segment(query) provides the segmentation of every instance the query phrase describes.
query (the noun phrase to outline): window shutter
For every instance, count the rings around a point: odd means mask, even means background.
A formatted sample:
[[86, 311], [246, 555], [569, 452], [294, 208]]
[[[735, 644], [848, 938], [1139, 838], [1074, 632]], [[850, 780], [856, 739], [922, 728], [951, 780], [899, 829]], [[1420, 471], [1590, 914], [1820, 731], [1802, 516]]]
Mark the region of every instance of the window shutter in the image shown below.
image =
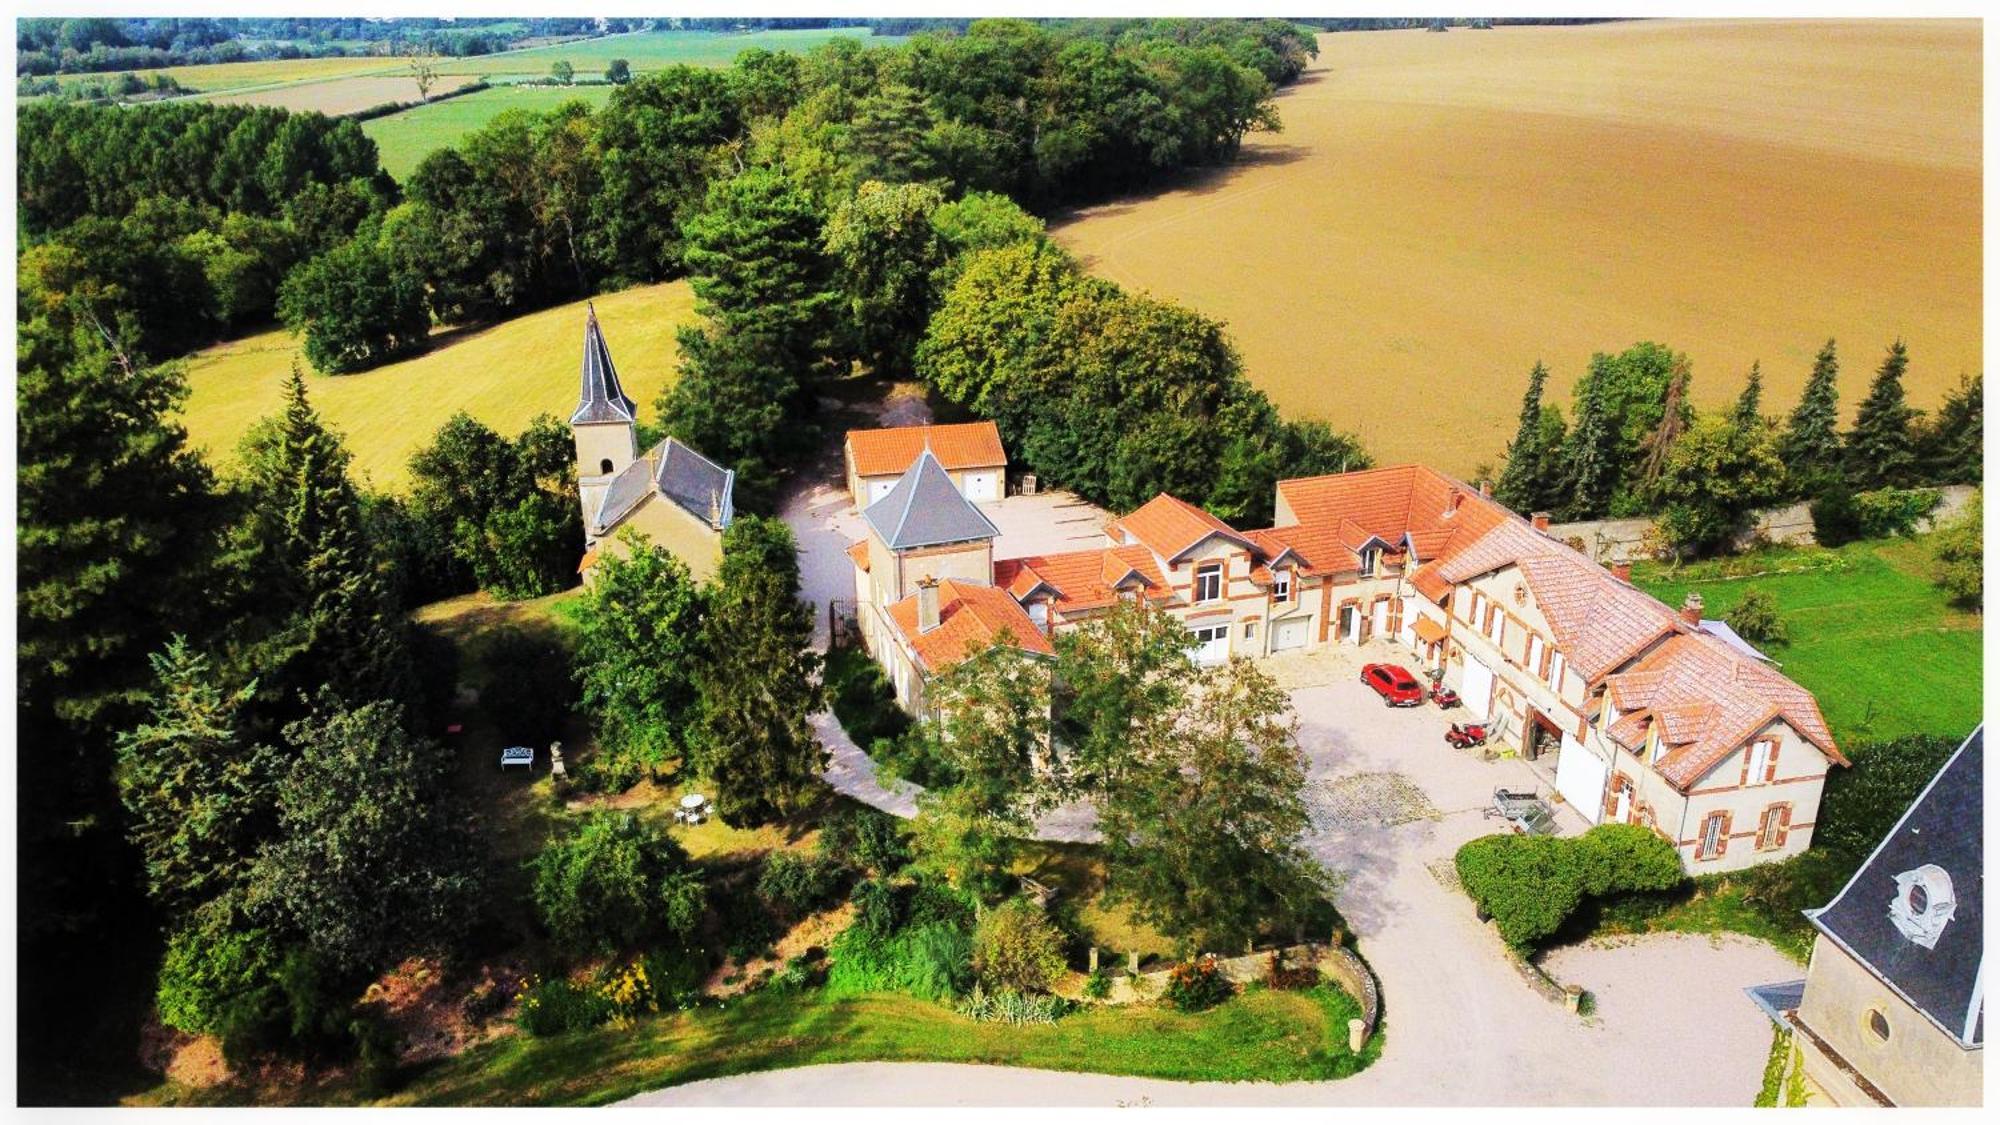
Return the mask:
[[1721, 824], [1715, 856], [1719, 858], [1726, 854], [1729, 842], [1732, 817], [1727, 811], [1719, 814]]
[[1782, 847], [1787, 843], [1791, 810], [1790, 803], [1777, 805], [1776, 829], [1773, 847]]
[[1776, 740], [1765, 740], [1764, 745], [1765, 749], [1763, 770], [1759, 780], [1765, 783], [1771, 782], [1775, 779], [1778, 746]]

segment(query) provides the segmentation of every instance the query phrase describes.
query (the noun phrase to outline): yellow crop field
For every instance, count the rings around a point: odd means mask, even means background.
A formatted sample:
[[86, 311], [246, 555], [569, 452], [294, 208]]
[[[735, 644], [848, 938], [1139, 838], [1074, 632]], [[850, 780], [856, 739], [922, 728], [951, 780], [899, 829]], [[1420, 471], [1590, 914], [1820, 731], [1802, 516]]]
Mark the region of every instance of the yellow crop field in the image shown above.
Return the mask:
[[[280, 60], [192, 65], [138, 71], [142, 78], [157, 73], [172, 77], [183, 86], [203, 93], [220, 92], [281, 84], [319, 81], [407, 69], [410, 60], [381, 56]], [[65, 81], [79, 81], [101, 77], [97, 75], [66, 76]], [[429, 59], [434, 64], [441, 60]]]
[[[455, 411], [463, 410], [510, 437], [544, 411], [566, 417], [577, 402], [585, 303], [575, 302], [467, 333], [441, 332], [434, 348], [421, 356], [360, 374], [335, 376], [308, 375], [308, 395], [328, 423], [342, 433], [354, 459], [355, 479], [398, 492], [407, 485], [407, 461]], [[297, 338], [279, 330], [215, 346], [187, 360], [191, 391], [183, 416], [192, 443], [219, 466], [230, 462], [243, 435], [259, 420], [281, 409], [283, 383], [295, 358], [304, 365]], [[679, 362], [673, 329], [692, 320], [692, 295], [685, 281], [635, 288], [594, 298], [600, 324], [626, 391], [649, 417], [654, 398], [671, 380]]]
[[1323, 34], [1315, 67], [1279, 100], [1285, 131], [1248, 142], [1242, 162], [1152, 197], [1085, 210], [1057, 226], [1057, 236], [1102, 276], [1182, 302], [1227, 322], [1251, 378], [1286, 411], [1355, 429], [1382, 460], [1422, 459], [1459, 472], [1498, 457], [1511, 434], [1527, 369], [1545, 359], [1562, 400], [1592, 353], [1656, 339], [1690, 355], [1698, 405], [1732, 399], [1753, 359], [1763, 362], [1769, 411], [1790, 409], [1819, 346], [1830, 336], [1841, 342], [1843, 403], [1851, 409], [1892, 337], [1909, 342], [1911, 400], [1931, 408], [1961, 374], [1982, 371], [1981, 30], [1977, 21], [1791, 21], [1634, 21], [1582, 27]]
[[[295, 111], [314, 111], [333, 116], [349, 114], [390, 103], [417, 103], [424, 95], [415, 78], [404, 73], [347, 77], [220, 94], [206, 100], [272, 106]], [[469, 76], [439, 76], [430, 90], [431, 96], [439, 96], [477, 81]]]

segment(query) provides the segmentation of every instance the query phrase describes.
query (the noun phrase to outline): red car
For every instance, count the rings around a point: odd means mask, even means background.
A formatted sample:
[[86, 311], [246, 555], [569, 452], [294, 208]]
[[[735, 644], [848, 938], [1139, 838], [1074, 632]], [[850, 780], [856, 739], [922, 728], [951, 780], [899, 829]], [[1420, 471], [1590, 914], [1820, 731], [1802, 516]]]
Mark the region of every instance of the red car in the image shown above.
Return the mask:
[[1364, 683], [1382, 696], [1387, 705], [1393, 707], [1415, 707], [1422, 704], [1425, 692], [1411, 672], [1400, 666], [1391, 664], [1369, 664], [1362, 669], [1361, 678]]

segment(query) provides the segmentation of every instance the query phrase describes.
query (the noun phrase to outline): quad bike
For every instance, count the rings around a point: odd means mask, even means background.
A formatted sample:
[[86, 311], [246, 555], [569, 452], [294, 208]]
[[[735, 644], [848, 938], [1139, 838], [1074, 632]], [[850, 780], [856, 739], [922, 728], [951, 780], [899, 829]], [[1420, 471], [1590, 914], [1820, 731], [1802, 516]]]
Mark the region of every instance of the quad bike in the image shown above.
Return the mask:
[[1444, 736], [1446, 741], [1455, 748], [1464, 749], [1485, 745], [1488, 739], [1488, 730], [1484, 723], [1472, 723], [1464, 724], [1454, 723]]
[[1458, 693], [1440, 683], [1435, 683], [1428, 693], [1429, 700], [1440, 709], [1451, 709], [1460, 706], [1461, 702]]

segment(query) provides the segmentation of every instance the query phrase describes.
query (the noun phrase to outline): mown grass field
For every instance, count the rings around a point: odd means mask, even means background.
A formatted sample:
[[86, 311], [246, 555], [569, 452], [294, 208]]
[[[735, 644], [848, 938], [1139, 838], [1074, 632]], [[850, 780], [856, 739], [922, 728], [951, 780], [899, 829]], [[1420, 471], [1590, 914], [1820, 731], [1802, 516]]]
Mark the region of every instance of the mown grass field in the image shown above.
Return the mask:
[[1843, 404], [1851, 412], [1890, 339], [1901, 334], [1912, 351], [1907, 383], [1914, 405], [1932, 408], [1961, 374], [1982, 371], [1981, 25], [1974, 21], [1646, 21], [1585, 26], [1321, 35], [1319, 60], [1278, 102], [1285, 131], [1250, 138], [1238, 163], [1145, 199], [1108, 202], [1057, 226], [1057, 236], [1103, 277], [1188, 304], [1227, 323], [1250, 377], [1284, 410], [1355, 429], [1382, 461], [1424, 460], [1460, 473], [1502, 454], [1530, 366], [1548, 361], [1551, 396], [1564, 400], [1592, 354], [1657, 339], [1689, 354], [1698, 406], [1727, 403], [1753, 360], [1761, 360], [1769, 405], [1789, 409], [1826, 338], [1841, 343]]
[[453, 144], [509, 109], [545, 111], [575, 99], [600, 107], [609, 98], [614, 87], [608, 85], [548, 86], [508, 85], [498, 86], [363, 122], [362, 131], [376, 142], [380, 163], [392, 176], [403, 179], [431, 152]]
[[[566, 417], [577, 401], [585, 302], [578, 301], [468, 333], [441, 330], [426, 354], [360, 374], [307, 377], [313, 403], [354, 453], [353, 473], [376, 487], [399, 492], [407, 483], [407, 461], [455, 411], [463, 410], [506, 435], [517, 433], [544, 411]], [[186, 360], [191, 393], [182, 415], [192, 442], [219, 466], [232, 463], [240, 438], [260, 419], [280, 409], [283, 382], [294, 360], [304, 365], [298, 339], [279, 329], [208, 348]], [[678, 360], [673, 329], [692, 319], [692, 294], [684, 281], [636, 288], [595, 298], [600, 323], [627, 393], [650, 415], [652, 402], [673, 376]]]
[[1702, 593], [1707, 617], [1724, 618], [1749, 588], [1763, 589], [1773, 594], [1792, 641], [1766, 648], [1787, 675], [1814, 692], [1838, 741], [1922, 733], [1961, 738], [1982, 720], [1982, 617], [1953, 607], [1930, 579], [1928, 540], [1921, 538], [1854, 543], [1833, 551], [1818, 547], [1777, 549], [1673, 575], [1657, 564], [1634, 566], [1634, 582], [1670, 605], [1680, 605], [1690, 589]]
[[[652, 1089], [726, 1075], [836, 1062], [923, 1061], [1001, 1065], [1182, 1080], [1293, 1082], [1339, 1078], [1356, 1072], [1379, 1056], [1383, 1035], [1374, 1036], [1359, 1057], [1346, 1051], [1346, 1021], [1359, 1014], [1358, 1005], [1334, 989], [1297, 993], [1254, 989], [1204, 1013], [1183, 1014], [1149, 1004], [1085, 1009], [1050, 1025], [1024, 1026], [975, 1022], [932, 1002], [882, 992], [831, 1000], [817, 992], [764, 990], [721, 1008], [707, 1008], [646, 1019], [627, 1029], [608, 1027], [543, 1039], [516, 1034], [497, 1038], [421, 1073], [384, 1105], [605, 1105]], [[143, 1099], [150, 1104], [197, 1104], [242, 1097], [239, 1088], [190, 1089], [167, 1084]], [[353, 1104], [356, 1091], [346, 1087], [271, 1090], [269, 1096], [312, 1104]]]

